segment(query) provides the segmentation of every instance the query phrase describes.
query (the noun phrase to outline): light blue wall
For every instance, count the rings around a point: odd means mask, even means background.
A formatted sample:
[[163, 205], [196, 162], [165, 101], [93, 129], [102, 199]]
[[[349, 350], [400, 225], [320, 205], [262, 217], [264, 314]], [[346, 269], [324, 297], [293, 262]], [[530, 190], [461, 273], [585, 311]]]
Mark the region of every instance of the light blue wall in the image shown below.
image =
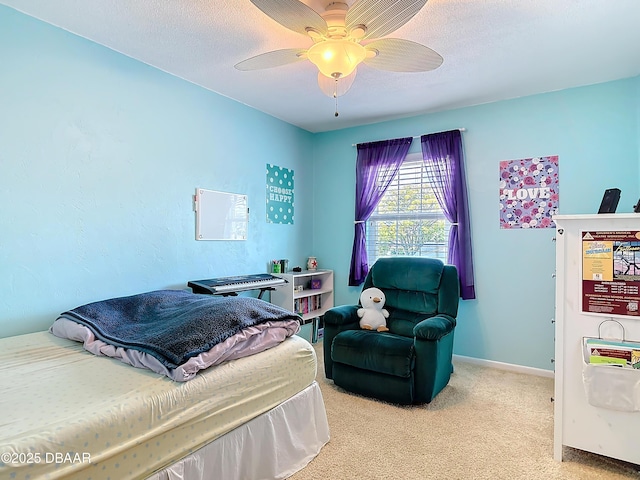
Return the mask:
[[[352, 242], [356, 151], [353, 143], [434, 132], [462, 127], [468, 170], [478, 300], [462, 302], [455, 346], [457, 354], [547, 369], [553, 356], [554, 252], [553, 230], [503, 231], [498, 228], [498, 161], [541, 155], [560, 155], [560, 206], [562, 214], [596, 212], [604, 189], [616, 186], [623, 190], [619, 211], [629, 212], [640, 195], [640, 78], [581, 88], [316, 135], [301, 130], [0, 5], [0, 337], [47, 328], [60, 311], [94, 300], [162, 288], [184, 288], [188, 279], [263, 272], [269, 259], [285, 257], [300, 265], [309, 254], [317, 255], [321, 266], [336, 270], [336, 303], [355, 303], [359, 289], [346, 287]], [[247, 242], [195, 242], [191, 197], [197, 187], [248, 194], [251, 212]], [[296, 224], [272, 225], [265, 222], [265, 163], [272, 163], [295, 170]], [[417, 141], [411, 151], [420, 151]]]
[[[351, 144], [369, 141], [415, 135], [459, 128], [468, 129], [463, 133], [468, 179], [475, 265], [477, 300], [462, 301], [455, 343], [455, 354], [551, 370], [554, 350], [554, 281], [555, 257], [554, 230], [500, 230], [498, 212], [499, 161], [548, 155], [559, 155], [561, 213], [596, 213], [605, 188], [617, 187], [623, 190], [618, 212], [630, 212], [640, 194], [639, 181], [638, 89], [640, 78], [621, 81], [518, 99], [317, 135], [315, 141], [316, 150], [314, 204], [314, 247], [320, 264], [335, 269], [337, 304], [357, 302], [359, 289], [347, 286], [353, 235], [355, 167], [356, 150]], [[412, 151], [420, 151], [418, 138], [412, 146]]]
[[[285, 257], [298, 264], [311, 254], [312, 205], [311, 134], [61, 30], [0, 6], [0, 337], [46, 329], [61, 311], [95, 300], [165, 288], [185, 288], [188, 280], [266, 271], [268, 260]], [[248, 241], [238, 242], [196, 242], [192, 198], [196, 187], [248, 194], [250, 212]], [[295, 170], [295, 225], [266, 224], [265, 198], [267, 162]]]

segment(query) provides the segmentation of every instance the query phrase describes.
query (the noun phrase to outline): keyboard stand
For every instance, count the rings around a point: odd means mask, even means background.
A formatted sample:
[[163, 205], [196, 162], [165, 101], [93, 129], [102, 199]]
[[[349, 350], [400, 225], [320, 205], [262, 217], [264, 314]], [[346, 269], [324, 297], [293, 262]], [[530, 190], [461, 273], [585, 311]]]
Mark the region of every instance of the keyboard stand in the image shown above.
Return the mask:
[[[238, 296], [238, 291], [213, 292], [209, 289], [204, 287], [196, 286], [189, 284], [192, 289], [193, 293], [205, 294], [216, 295], [220, 295], [224, 297], [231, 296]], [[257, 299], [261, 299], [265, 291], [271, 291], [276, 289], [273, 287], [255, 287], [257, 288], [244, 289], [239, 291], [247, 291], [260, 289]]]

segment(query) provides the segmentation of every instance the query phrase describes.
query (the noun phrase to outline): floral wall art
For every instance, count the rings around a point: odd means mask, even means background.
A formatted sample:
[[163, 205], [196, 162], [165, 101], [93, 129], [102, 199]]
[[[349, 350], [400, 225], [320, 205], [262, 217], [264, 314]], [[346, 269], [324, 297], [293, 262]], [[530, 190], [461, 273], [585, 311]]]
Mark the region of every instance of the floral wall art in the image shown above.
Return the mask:
[[551, 216], [557, 213], [559, 196], [558, 155], [554, 156], [537, 157], [515, 160], [500, 161], [500, 205], [500, 229], [556, 228]]

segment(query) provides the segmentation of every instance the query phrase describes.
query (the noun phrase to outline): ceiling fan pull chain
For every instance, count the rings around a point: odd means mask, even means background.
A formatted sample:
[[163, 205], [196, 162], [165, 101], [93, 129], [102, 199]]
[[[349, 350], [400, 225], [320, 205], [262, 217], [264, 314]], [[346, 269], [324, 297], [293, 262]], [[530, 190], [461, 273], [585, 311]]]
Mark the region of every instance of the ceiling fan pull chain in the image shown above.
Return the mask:
[[334, 89], [334, 96], [333, 94], [335, 101], [335, 117], [337, 117], [339, 116], [338, 109], [338, 78], [335, 78]]

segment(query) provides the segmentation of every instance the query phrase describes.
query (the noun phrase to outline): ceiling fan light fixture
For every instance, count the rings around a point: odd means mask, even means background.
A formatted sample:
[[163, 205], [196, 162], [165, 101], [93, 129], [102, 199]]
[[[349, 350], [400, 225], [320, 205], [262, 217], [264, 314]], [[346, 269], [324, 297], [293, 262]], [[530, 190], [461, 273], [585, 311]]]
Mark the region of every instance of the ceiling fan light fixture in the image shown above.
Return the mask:
[[341, 96], [347, 93], [353, 84], [357, 73], [357, 68], [349, 76], [334, 79], [327, 77], [320, 72], [318, 72], [318, 85], [323, 94], [329, 97], [333, 98]]
[[338, 40], [329, 39], [315, 44], [307, 51], [307, 57], [312, 63], [316, 65], [321, 73], [330, 78], [340, 78], [345, 77], [352, 73], [358, 65], [365, 59], [367, 54], [365, 48], [357, 42], [344, 39]]

